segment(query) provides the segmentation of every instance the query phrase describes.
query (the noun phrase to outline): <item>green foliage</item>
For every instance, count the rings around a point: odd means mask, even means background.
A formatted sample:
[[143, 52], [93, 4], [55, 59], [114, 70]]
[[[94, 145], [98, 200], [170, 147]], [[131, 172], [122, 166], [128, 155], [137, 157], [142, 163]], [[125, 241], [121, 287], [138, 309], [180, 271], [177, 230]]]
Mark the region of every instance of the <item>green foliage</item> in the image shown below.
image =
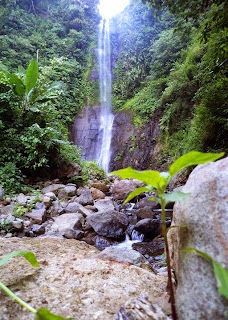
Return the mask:
[[36, 320], [72, 320], [72, 318], [63, 318], [63, 317], [52, 314], [50, 311], [44, 308], [41, 308], [37, 311], [36, 316]]
[[219, 293], [225, 297], [227, 300], [228, 298], [228, 269], [225, 268], [210, 256], [204, 252], [201, 251], [193, 248], [189, 248], [181, 250], [180, 249], [181, 252], [190, 253], [196, 253], [198, 254], [207, 260], [211, 263], [212, 263], [214, 273], [217, 280], [218, 289]]
[[10, 195], [13, 191], [18, 192], [22, 189], [23, 180], [23, 176], [21, 170], [18, 169], [14, 163], [9, 162], [5, 162], [3, 167], [2, 165], [0, 168], [0, 186], [4, 188], [5, 192], [5, 193]]
[[6, 219], [2, 219], [0, 222], [0, 230], [2, 230], [6, 232], [7, 233], [11, 233], [13, 230], [12, 222], [11, 221]]
[[26, 212], [27, 214], [28, 209], [24, 207], [24, 206], [20, 204], [16, 204], [14, 207], [13, 213], [12, 215], [17, 218], [18, 218], [22, 217]]
[[91, 180], [96, 180], [94, 179], [102, 180], [106, 178], [106, 175], [104, 171], [101, 167], [97, 165], [96, 161], [84, 161], [82, 164], [82, 180], [86, 182], [86, 181]]
[[36, 267], [40, 267], [39, 263], [38, 263], [36, 258], [34, 254], [32, 252], [26, 251], [14, 251], [9, 254], [5, 255], [0, 261], [0, 266], [2, 266], [8, 262], [11, 258], [19, 256], [23, 256], [32, 266]]

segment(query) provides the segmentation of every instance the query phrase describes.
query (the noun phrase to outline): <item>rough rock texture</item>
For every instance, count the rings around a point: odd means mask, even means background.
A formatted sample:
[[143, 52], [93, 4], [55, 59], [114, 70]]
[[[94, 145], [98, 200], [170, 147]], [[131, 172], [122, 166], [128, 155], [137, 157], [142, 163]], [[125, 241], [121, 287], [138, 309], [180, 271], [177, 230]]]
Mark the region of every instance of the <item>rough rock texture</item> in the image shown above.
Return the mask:
[[225, 306], [225, 300], [218, 294], [217, 290], [216, 281], [210, 263], [198, 255], [187, 253], [183, 253], [179, 254], [179, 249], [189, 248], [195, 248], [205, 252], [210, 255], [228, 269], [228, 166], [228, 157], [215, 163], [198, 166], [191, 174], [187, 182], [181, 191], [191, 193], [191, 195], [185, 202], [175, 204], [173, 216], [173, 225], [183, 225], [187, 228], [174, 228], [169, 231], [169, 238], [171, 245], [171, 250], [172, 264], [177, 276], [178, 285], [176, 295], [177, 308], [179, 315], [182, 320], [204, 320], [208, 319], [225, 320], [225, 314], [228, 310]]
[[62, 178], [70, 178], [75, 176], [79, 176], [81, 173], [81, 168], [79, 164], [77, 163], [71, 162], [73, 163], [61, 163], [59, 167], [57, 169], [55, 173], [54, 172], [55, 177]]
[[166, 315], [159, 306], [151, 303], [148, 297], [146, 297], [140, 296], [139, 298], [133, 299], [128, 300], [125, 304], [120, 310], [118, 314], [115, 316], [114, 320], [171, 320], [171, 318]]
[[127, 227], [128, 223], [128, 220], [126, 215], [117, 211], [109, 211], [111, 212], [103, 213], [95, 213], [87, 217], [87, 222], [99, 235], [117, 239], [124, 239], [125, 235], [125, 231]]
[[[15, 250], [27, 250], [32, 251], [36, 254], [42, 268], [37, 269], [30, 266], [24, 258], [20, 257], [13, 259], [5, 266], [0, 268], [0, 279], [4, 283], [13, 291], [34, 307], [38, 308], [42, 306], [49, 308], [53, 312], [62, 316], [80, 320], [113, 320], [114, 316], [129, 298], [135, 298], [141, 295], [150, 297], [150, 300], [161, 307], [168, 312], [170, 312], [167, 300], [166, 288], [167, 278], [163, 275], [156, 275], [149, 271], [133, 265], [119, 263], [112, 261], [90, 258], [98, 251], [93, 247], [78, 242], [74, 240], [44, 238], [22, 239], [3, 239], [0, 243], [0, 249], [1, 255], [8, 253]], [[1, 320], [33, 320], [34, 316], [21, 307], [0, 291], [0, 310]]]
[[104, 199], [105, 197], [104, 191], [103, 193], [101, 190], [100, 190], [96, 188], [92, 187], [91, 188], [92, 196], [94, 200], [99, 199]]
[[40, 224], [45, 221], [46, 215], [46, 209], [42, 208], [40, 209], [33, 209], [32, 212], [28, 213], [25, 214], [25, 216], [31, 219], [38, 224]]
[[3, 200], [4, 194], [4, 190], [1, 186], [0, 188], [0, 200]]
[[115, 209], [113, 201], [109, 198], [105, 198], [107, 199], [102, 199], [95, 201], [94, 206], [98, 211], [100, 213], [108, 212], [113, 210]]
[[42, 189], [42, 193], [45, 194], [52, 192], [55, 192], [59, 190], [60, 189], [65, 188], [65, 185], [63, 184], [52, 184]]

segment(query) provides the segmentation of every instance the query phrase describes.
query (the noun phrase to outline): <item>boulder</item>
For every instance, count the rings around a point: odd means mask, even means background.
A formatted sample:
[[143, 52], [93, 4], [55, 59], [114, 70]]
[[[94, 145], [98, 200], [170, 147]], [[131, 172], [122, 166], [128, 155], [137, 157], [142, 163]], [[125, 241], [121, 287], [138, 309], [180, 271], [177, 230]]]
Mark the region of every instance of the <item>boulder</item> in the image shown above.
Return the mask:
[[61, 163], [61, 164], [58, 169], [56, 173], [56, 176], [59, 178], [70, 178], [76, 176], [80, 176], [81, 174], [81, 168], [79, 164], [73, 162], [71, 163]]
[[0, 209], [0, 214], [5, 215], [11, 215], [13, 214], [14, 206], [15, 205], [9, 205], [5, 206], [1, 208]]
[[87, 218], [87, 222], [99, 235], [111, 238], [120, 239], [124, 239], [125, 237], [125, 231], [127, 227], [128, 223], [128, 219], [126, 215], [117, 211], [109, 211], [111, 212], [95, 213], [93, 214], [88, 217]]
[[107, 212], [115, 210], [114, 204], [112, 200], [109, 198], [105, 198], [107, 199], [100, 199], [96, 201], [95, 200], [94, 207], [99, 211], [97, 212], [101, 213]]
[[17, 197], [16, 199], [17, 203], [21, 204], [22, 205], [26, 205], [28, 199], [27, 195], [26, 197], [23, 193], [20, 193]]
[[49, 208], [52, 203], [53, 200], [49, 197], [45, 196], [44, 196], [42, 201], [43, 201], [44, 204], [46, 208]]
[[64, 237], [68, 239], [72, 239], [79, 240], [83, 238], [84, 234], [84, 232], [80, 230], [68, 229], [64, 232], [63, 237]]
[[69, 203], [65, 209], [66, 213], [73, 213], [77, 212], [81, 213], [85, 217], [89, 216], [89, 215], [93, 212], [89, 210], [84, 207], [80, 204], [76, 202], [72, 202], [70, 203]]
[[66, 188], [60, 189], [60, 191], [58, 193], [58, 198], [61, 199], [72, 197], [76, 195], [76, 190], [77, 190], [75, 186], [73, 186], [69, 185], [69, 186], [64, 187]]
[[83, 216], [79, 213], [66, 213], [57, 217], [54, 222], [50, 229], [50, 233], [54, 233], [58, 235], [62, 235], [69, 229], [80, 229], [82, 226]]
[[24, 214], [26, 215], [23, 215], [31, 219], [36, 223], [38, 224], [42, 224], [42, 222], [44, 222], [46, 218], [46, 209], [42, 208], [44, 209], [33, 209], [32, 212]]
[[50, 192], [54, 193], [60, 189], [65, 188], [65, 185], [63, 184], [52, 184], [42, 189], [42, 193], [45, 194], [49, 193]]
[[157, 214], [151, 210], [157, 208], [158, 204], [155, 202], [149, 201], [147, 197], [144, 197], [137, 202], [134, 207], [134, 212], [137, 216], [139, 219], [152, 218]]
[[110, 239], [97, 235], [94, 240], [96, 242], [94, 243], [97, 249], [101, 251], [108, 247], [115, 245], [116, 245], [119, 243], [115, 241], [111, 239]]
[[136, 189], [138, 187], [138, 183], [136, 181], [124, 179], [124, 180], [119, 181], [113, 185], [112, 189], [111, 190], [111, 194], [114, 199], [119, 200], [125, 200], [129, 193]]
[[93, 199], [95, 200], [98, 199], [104, 199], [105, 197], [105, 196], [104, 192], [103, 192], [96, 188], [92, 187], [91, 190]]
[[1, 186], [0, 188], [0, 201], [3, 200], [4, 194], [4, 190]]
[[45, 233], [45, 226], [43, 225], [33, 224], [31, 230], [35, 235], [41, 235]]
[[97, 189], [105, 193], [109, 192], [109, 186], [104, 183], [100, 182], [95, 182], [93, 183], [89, 186]]
[[138, 252], [134, 250], [130, 249], [114, 247], [108, 247], [102, 251], [102, 252], [98, 254], [93, 258], [98, 258], [104, 260], [109, 260], [114, 261], [131, 264], [135, 264], [146, 263], [146, 259]]
[[198, 166], [194, 169], [182, 191], [192, 194], [185, 202], [175, 203], [172, 224], [178, 226], [186, 226], [181, 228], [171, 228], [168, 233], [170, 246], [171, 262], [176, 274], [178, 285], [176, 293], [176, 303], [179, 316], [182, 320], [193, 320], [209, 319], [224, 320], [227, 313], [227, 305], [224, 298], [219, 295], [216, 281], [211, 264], [206, 260], [198, 255], [190, 253], [180, 253], [179, 249], [194, 248], [207, 253], [221, 264], [228, 269], [228, 163], [228, 158], [216, 162]]
[[55, 217], [57, 215], [64, 213], [64, 210], [61, 205], [58, 201], [54, 201], [53, 200], [52, 205], [49, 209], [49, 212], [51, 217]]
[[148, 238], [152, 239], [159, 235], [161, 232], [161, 220], [159, 219], [152, 219], [146, 218], [148, 219], [143, 219], [138, 222], [135, 226], [134, 229], [139, 232], [145, 235], [146, 238]]
[[80, 190], [80, 195], [79, 197], [75, 199], [75, 201], [82, 205], [93, 205], [94, 201], [92, 196], [91, 191], [90, 189], [85, 188]]

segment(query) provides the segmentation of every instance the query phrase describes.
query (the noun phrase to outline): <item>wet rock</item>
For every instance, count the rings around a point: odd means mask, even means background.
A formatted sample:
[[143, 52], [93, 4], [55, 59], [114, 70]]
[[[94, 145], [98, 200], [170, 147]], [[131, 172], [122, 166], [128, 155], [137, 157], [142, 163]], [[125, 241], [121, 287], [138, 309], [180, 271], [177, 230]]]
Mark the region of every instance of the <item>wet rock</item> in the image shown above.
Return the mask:
[[35, 223], [40, 224], [45, 221], [46, 217], [46, 209], [36, 209], [32, 210], [32, 212], [28, 213], [25, 214], [25, 216], [33, 220]]
[[96, 183], [92, 183], [90, 187], [96, 188], [97, 189], [105, 193], [109, 192], [109, 186], [104, 183], [100, 182], [94, 182]]
[[134, 207], [134, 211], [136, 215], [137, 215], [139, 219], [152, 218], [157, 214], [152, 211], [152, 210], [156, 208], [158, 206], [156, 202], [149, 201], [147, 197], [145, 197], [141, 199], [136, 203]]
[[71, 185], [67, 186], [59, 191], [58, 194], [58, 198], [61, 199], [66, 199], [70, 197], [72, 197], [76, 195], [76, 192], [77, 190], [75, 186], [69, 186]]
[[95, 200], [100, 199], [104, 199], [105, 197], [105, 196], [104, 192], [100, 191], [100, 190], [93, 187], [91, 189], [93, 199]]
[[135, 226], [134, 229], [139, 232], [145, 235], [146, 238], [148, 238], [152, 239], [158, 236], [161, 232], [161, 220], [159, 219], [152, 219], [146, 218], [148, 219], [143, 219], [138, 222]]
[[81, 221], [83, 221], [83, 216], [79, 213], [66, 213], [57, 217], [54, 222], [50, 229], [50, 232], [53, 233], [60, 235], [63, 235], [67, 229], [81, 229], [82, 225]]
[[39, 235], [41, 235], [45, 233], [45, 226], [43, 225], [33, 224], [31, 230], [34, 234], [38, 236]]
[[82, 205], [93, 205], [94, 202], [90, 189], [82, 189], [80, 193], [80, 195], [75, 201]]
[[104, 260], [108, 260], [126, 263], [133, 264], [146, 263], [146, 259], [138, 252], [134, 250], [130, 249], [114, 247], [109, 247], [105, 249], [100, 253], [95, 256], [95, 258], [98, 258]]
[[130, 180], [122, 180], [114, 184], [111, 190], [111, 194], [114, 199], [119, 200], [125, 200], [129, 193], [136, 189], [138, 187], [138, 183], [136, 181]]
[[11, 215], [13, 214], [14, 206], [15, 205], [8, 205], [6, 206], [2, 207], [4, 208], [0, 208], [0, 214], [5, 215]]
[[63, 237], [64, 237], [68, 239], [72, 239], [79, 240], [83, 238], [84, 234], [84, 232], [80, 230], [68, 229], [64, 232]]
[[119, 243], [115, 241], [98, 235], [95, 238], [95, 243], [94, 243], [97, 249], [101, 251], [108, 247], [115, 245], [116, 245]]
[[178, 285], [176, 293], [176, 300], [177, 310], [180, 318], [184, 320], [195, 319], [193, 320], [210, 319], [222, 320], [226, 318], [227, 310], [227, 305], [224, 298], [219, 295], [217, 285], [212, 266], [209, 262], [198, 255], [189, 253], [180, 253], [179, 249], [195, 248], [207, 253], [228, 269], [228, 247], [227, 243], [228, 235], [228, 158], [216, 162], [198, 166], [194, 169], [182, 191], [191, 194], [184, 202], [176, 203], [174, 207], [173, 218], [173, 225], [187, 226], [186, 227], [170, 229], [168, 233], [172, 263], [174, 269], [177, 276]]
[[164, 252], [164, 240], [162, 239], [158, 239], [151, 242], [133, 243], [132, 248], [137, 251], [141, 253], [143, 255], [149, 257], [154, 257], [162, 255]]
[[0, 201], [3, 200], [4, 196], [4, 190], [1, 186], [0, 188]]
[[114, 320], [171, 320], [171, 318], [167, 316], [157, 304], [153, 304], [149, 301], [149, 297], [141, 296], [136, 298], [128, 300], [125, 304], [124, 307], [121, 307], [119, 312], [115, 315]]
[[109, 198], [105, 198], [107, 199], [102, 199], [95, 201], [94, 206], [98, 211], [99, 213], [103, 213], [115, 210], [114, 204], [112, 200]]
[[87, 222], [99, 235], [117, 239], [124, 239], [125, 237], [125, 231], [128, 225], [128, 220], [126, 215], [117, 211], [109, 211], [111, 212], [95, 213], [93, 214], [88, 217], [87, 218]]
[[64, 188], [66, 186], [62, 184], [52, 184], [42, 189], [42, 193], [45, 194], [50, 193], [48, 192], [53, 192], [53, 193], [59, 190], [60, 189]]

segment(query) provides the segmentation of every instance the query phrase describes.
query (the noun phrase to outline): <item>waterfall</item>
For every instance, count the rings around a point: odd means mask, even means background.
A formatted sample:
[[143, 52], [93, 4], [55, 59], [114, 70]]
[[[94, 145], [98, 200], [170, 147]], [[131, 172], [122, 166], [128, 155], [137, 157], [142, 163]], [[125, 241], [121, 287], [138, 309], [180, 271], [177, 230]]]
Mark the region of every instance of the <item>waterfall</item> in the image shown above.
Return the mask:
[[109, 165], [111, 152], [111, 148], [112, 128], [114, 117], [111, 110], [111, 99], [112, 85], [111, 62], [111, 53], [110, 38], [109, 23], [109, 19], [102, 19], [99, 28], [99, 48], [98, 52], [99, 58], [99, 75], [100, 97], [101, 108], [100, 117], [99, 141], [101, 141], [98, 152], [97, 156], [98, 164], [103, 168], [105, 172], [109, 172]]

